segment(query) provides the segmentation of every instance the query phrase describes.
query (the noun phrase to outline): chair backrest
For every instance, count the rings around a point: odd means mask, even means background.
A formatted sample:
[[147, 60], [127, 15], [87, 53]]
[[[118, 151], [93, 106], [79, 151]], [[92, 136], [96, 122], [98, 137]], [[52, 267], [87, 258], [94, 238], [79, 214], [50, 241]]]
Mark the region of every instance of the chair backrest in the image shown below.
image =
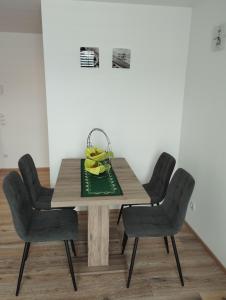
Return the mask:
[[28, 231], [32, 216], [32, 207], [28, 197], [29, 197], [27, 191], [23, 182], [20, 176], [17, 172], [13, 171], [7, 175], [4, 179], [3, 184], [3, 188], [5, 195], [10, 207], [15, 228], [17, 233], [22, 240], [26, 240], [27, 233]]
[[30, 154], [26, 154], [20, 158], [18, 164], [24, 183], [27, 189], [29, 195], [34, 207], [36, 207], [36, 205], [35, 204], [38, 199], [41, 185], [40, 184], [40, 183], [35, 165], [33, 160]]
[[174, 228], [177, 233], [181, 228], [185, 219], [188, 204], [192, 194], [195, 185], [195, 181], [193, 177], [187, 172], [183, 168], [179, 168], [174, 174], [170, 183], [168, 187], [165, 199], [162, 205], [162, 207], [167, 215], [170, 222]]
[[165, 197], [170, 178], [174, 169], [176, 162], [175, 158], [169, 154], [165, 152], [163, 152], [160, 156], [154, 168], [152, 176], [147, 188], [153, 201], [153, 203], [157, 203], [161, 202], [164, 198]]

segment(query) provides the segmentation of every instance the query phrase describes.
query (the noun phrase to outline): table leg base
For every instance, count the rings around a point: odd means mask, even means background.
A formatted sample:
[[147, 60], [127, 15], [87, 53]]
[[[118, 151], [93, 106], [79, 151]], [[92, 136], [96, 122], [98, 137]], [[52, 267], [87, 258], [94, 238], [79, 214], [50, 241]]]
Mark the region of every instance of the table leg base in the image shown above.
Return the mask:
[[109, 262], [109, 206], [89, 206], [88, 209], [88, 267], [103, 266], [108, 266]]
[[111, 255], [109, 258], [109, 265], [107, 266], [87, 266], [87, 257], [77, 257], [73, 258], [73, 262], [75, 270], [75, 273], [80, 276], [93, 275], [109, 274], [118, 273], [124, 273], [128, 272], [127, 264], [126, 263], [126, 259], [124, 255], [117, 254], [115, 255]]

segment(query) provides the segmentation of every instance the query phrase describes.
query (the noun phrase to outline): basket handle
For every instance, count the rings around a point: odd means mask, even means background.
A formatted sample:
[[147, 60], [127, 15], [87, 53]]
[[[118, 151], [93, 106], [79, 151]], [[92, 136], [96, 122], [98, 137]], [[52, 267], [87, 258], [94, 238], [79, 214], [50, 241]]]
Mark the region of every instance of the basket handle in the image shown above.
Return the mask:
[[90, 147], [92, 147], [91, 138], [91, 136], [94, 131], [98, 131], [102, 133], [102, 135], [103, 133], [107, 141], [107, 151], [110, 152], [111, 150], [111, 144], [110, 140], [108, 136], [104, 130], [99, 128], [95, 128], [91, 130], [88, 135], [87, 140], [87, 145], [88, 149]]

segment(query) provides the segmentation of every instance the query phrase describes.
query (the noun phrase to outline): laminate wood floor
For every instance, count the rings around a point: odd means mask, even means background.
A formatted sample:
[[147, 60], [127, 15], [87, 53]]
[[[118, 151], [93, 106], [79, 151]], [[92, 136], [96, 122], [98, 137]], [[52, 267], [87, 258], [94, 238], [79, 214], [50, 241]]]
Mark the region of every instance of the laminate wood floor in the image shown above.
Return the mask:
[[[123, 272], [111, 272], [103, 274], [97, 273], [84, 273], [77, 267], [82, 265], [82, 261], [86, 262], [87, 246], [86, 235], [87, 217], [86, 212], [79, 213], [80, 239], [76, 246], [77, 258], [73, 258], [74, 267], [77, 281], [78, 291], [74, 293], [69, 273], [64, 246], [62, 242], [32, 244], [30, 252], [25, 268], [20, 293], [18, 299], [51, 300], [70, 299], [87, 300], [113, 300], [117, 299], [132, 300], [138, 299], [151, 300], [200, 300], [200, 293], [204, 292], [221, 291], [226, 289], [226, 276], [196, 238], [190, 231], [187, 226], [184, 226], [182, 232], [177, 235], [176, 239], [185, 281], [185, 287], [181, 287], [171, 246], [169, 255], [166, 254], [163, 241], [159, 238], [141, 239], [138, 247], [133, 276], [130, 289], [126, 288], [127, 269]], [[15, 290], [23, 247], [23, 243], [18, 237], [14, 229], [9, 208], [2, 191], [2, 179], [5, 174], [1, 171], [0, 179], [0, 300], [15, 299]], [[110, 217], [110, 255], [120, 262], [119, 254], [122, 232], [122, 225], [116, 226], [118, 212], [113, 210]], [[49, 170], [40, 170], [39, 174], [42, 184], [49, 186]], [[133, 241], [129, 240], [125, 255], [127, 264], [129, 264]]]

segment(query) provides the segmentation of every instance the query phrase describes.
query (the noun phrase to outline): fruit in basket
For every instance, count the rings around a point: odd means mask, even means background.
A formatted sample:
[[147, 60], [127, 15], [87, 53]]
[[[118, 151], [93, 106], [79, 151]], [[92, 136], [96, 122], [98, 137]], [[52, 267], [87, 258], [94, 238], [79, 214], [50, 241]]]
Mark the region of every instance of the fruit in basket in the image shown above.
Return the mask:
[[105, 172], [106, 170], [107, 172], [110, 168], [110, 165], [108, 164], [103, 164], [100, 162], [89, 159], [86, 159], [84, 164], [85, 168], [86, 171], [92, 174], [97, 175], [98, 175]]
[[87, 160], [88, 159], [93, 160], [99, 162], [107, 159], [113, 157], [113, 152], [108, 152], [103, 150], [103, 149], [95, 147], [87, 147], [85, 152]]

